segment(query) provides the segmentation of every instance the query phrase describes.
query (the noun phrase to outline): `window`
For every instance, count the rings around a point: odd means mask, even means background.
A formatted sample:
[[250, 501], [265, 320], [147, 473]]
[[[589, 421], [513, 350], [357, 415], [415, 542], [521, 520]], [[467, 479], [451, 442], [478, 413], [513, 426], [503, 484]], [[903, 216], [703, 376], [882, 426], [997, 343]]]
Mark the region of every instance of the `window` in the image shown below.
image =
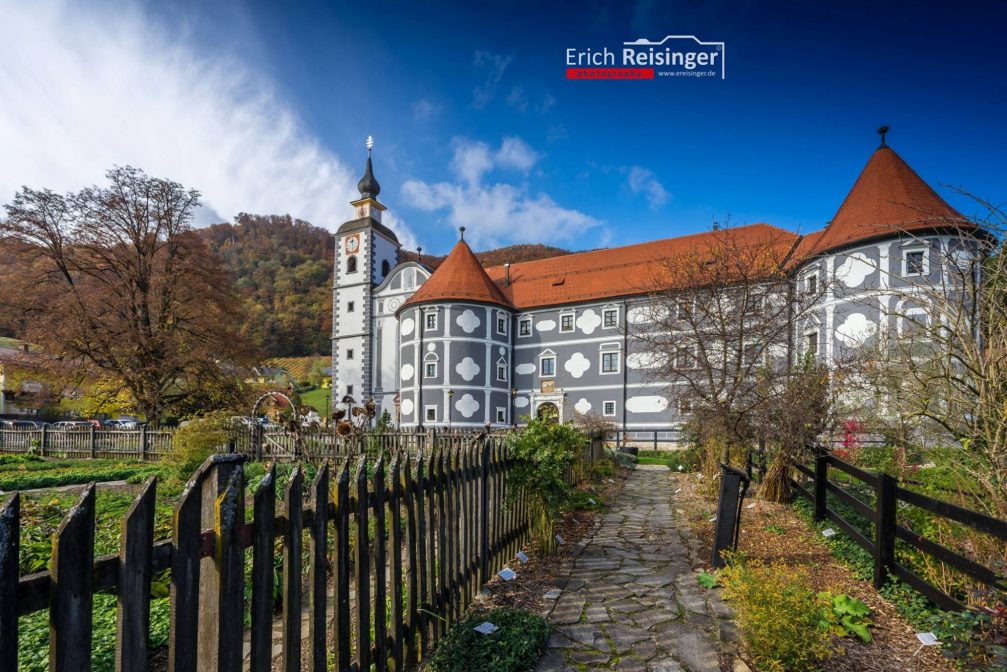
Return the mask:
[[507, 335], [507, 322], [508, 320], [506, 315], [502, 313], [498, 313], [496, 320], [496, 328], [497, 334], [503, 335]]
[[750, 315], [762, 315], [764, 308], [764, 297], [760, 294], [748, 296], [748, 311]]
[[680, 370], [684, 370], [693, 368], [693, 354], [691, 350], [687, 348], [683, 348], [676, 351], [675, 362], [675, 367]]
[[527, 337], [531, 336], [532, 332], [532, 319], [529, 317], [524, 317], [519, 322], [519, 330], [518, 337]]
[[505, 360], [502, 358], [496, 363], [496, 369], [497, 381], [507, 382], [507, 365]]
[[350, 256], [347, 260], [347, 268], [346, 266], [347, 273], [357, 273], [357, 256]]
[[616, 402], [611, 400], [609, 401], [603, 401], [603, 415], [611, 417], [616, 415]]
[[355, 354], [353, 349], [347, 349], [346, 352], [346, 360], [353, 360], [354, 358], [354, 354]]
[[437, 422], [437, 406], [425, 406], [425, 420], [428, 422]]
[[806, 333], [806, 353], [813, 357], [817, 356], [818, 348], [819, 336], [817, 331]]
[[555, 377], [555, 363], [556, 361], [555, 356], [549, 355], [551, 356], [544, 356], [540, 358], [540, 377]]
[[415, 269], [409, 268], [404, 271], [403, 278], [403, 284], [405, 289], [409, 290], [415, 288], [416, 276]]
[[502, 407], [496, 407], [496, 423], [506, 423], [506, 408]]
[[348, 396], [352, 396], [354, 392], [354, 386], [352, 385], [347, 385], [346, 388], [346, 393]]
[[619, 319], [619, 313], [618, 308], [608, 308], [603, 311], [603, 328], [614, 328], [618, 327]]
[[619, 358], [620, 354], [617, 350], [610, 352], [601, 352], [601, 374], [613, 374], [619, 372]]
[[805, 282], [805, 289], [807, 295], [815, 295], [817, 292], [817, 273], [806, 276]]
[[679, 299], [676, 303], [676, 316], [678, 320], [687, 320], [690, 316], [692, 312], [692, 299]]
[[575, 323], [575, 313], [566, 313], [560, 315], [560, 332], [565, 333], [573, 332]]
[[351, 301], [347, 303], [347, 313], [351, 313], [355, 311], [355, 302]]
[[390, 261], [384, 260], [382, 262], [382, 278], [388, 275], [391, 269]]
[[424, 365], [424, 378], [436, 378], [437, 376], [438, 363], [435, 361], [427, 361]]
[[437, 329], [437, 325], [438, 319], [436, 312], [426, 312], [425, 315], [425, 330], [429, 331]]
[[921, 276], [927, 274], [925, 250], [907, 250], [904, 254], [904, 265], [903, 274], [906, 276]]

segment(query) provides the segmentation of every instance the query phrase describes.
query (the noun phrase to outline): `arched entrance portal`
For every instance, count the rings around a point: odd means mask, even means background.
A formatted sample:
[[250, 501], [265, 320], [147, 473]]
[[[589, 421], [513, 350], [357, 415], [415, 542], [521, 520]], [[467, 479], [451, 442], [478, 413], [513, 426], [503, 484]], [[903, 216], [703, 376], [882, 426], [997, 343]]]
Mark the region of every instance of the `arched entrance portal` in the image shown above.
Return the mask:
[[536, 415], [538, 419], [554, 423], [559, 421], [559, 410], [555, 403], [549, 402], [543, 402], [536, 408]]

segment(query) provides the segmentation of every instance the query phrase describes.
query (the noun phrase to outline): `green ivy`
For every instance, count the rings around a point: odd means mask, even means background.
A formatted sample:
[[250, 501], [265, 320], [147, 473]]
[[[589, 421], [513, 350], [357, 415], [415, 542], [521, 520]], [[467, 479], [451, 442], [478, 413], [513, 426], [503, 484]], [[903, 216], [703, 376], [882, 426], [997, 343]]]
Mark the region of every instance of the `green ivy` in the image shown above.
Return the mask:
[[[471, 614], [451, 628], [445, 638], [439, 643], [430, 660], [430, 672], [526, 672], [534, 669], [548, 638], [549, 626], [542, 617], [515, 609], [503, 608], [491, 611]], [[497, 626], [498, 630], [485, 636], [473, 629], [487, 620]]]

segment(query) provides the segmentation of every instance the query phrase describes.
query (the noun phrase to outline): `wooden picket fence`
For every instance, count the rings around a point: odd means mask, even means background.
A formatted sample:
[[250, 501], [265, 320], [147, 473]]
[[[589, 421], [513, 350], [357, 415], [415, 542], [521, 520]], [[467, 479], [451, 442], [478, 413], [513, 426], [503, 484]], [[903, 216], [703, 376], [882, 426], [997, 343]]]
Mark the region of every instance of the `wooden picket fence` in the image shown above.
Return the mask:
[[[1007, 592], [1007, 577], [898, 523], [899, 506], [917, 506], [935, 517], [946, 519], [1007, 542], [1007, 522], [918, 493], [900, 486], [896, 478], [885, 473], [873, 474], [856, 467], [823, 450], [819, 450], [813, 466], [795, 465], [799, 477], [790, 481], [796, 493], [812, 502], [815, 521], [830, 520], [874, 558], [873, 583], [878, 589], [885, 584], [889, 575], [899, 578], [942, 609], [953, 611], [965, 610], [965, 606], [959, 600], [936, 587], [899, 562], [896, 553], [896, 540], [900, 541], [995, 590]], [[830, 494], [869, 521], [873, 530], [872, 538], [828, 505]], [[841, 472], [849, 483], [858, 482], [866, 489], [873, 491], [873, 503], [869, 504], [838, 482], [830, 479], [830, 469]]]
[[[94, 559], [95, 487], [89, 485], [53, 536], [51, 571], [20, 577], [18, 571], [20, 504], [18, 492], [0, 502], [0, 671], [18, 669], [18, 617], [48, 608], [50, 625], [50, 671], [66, 672], [90, 669], [93, 594], [102, 591], [118, 595], [116, 671], [148, 670], [151, 584], [154, 574], [170, 571], [170, 628], [167, 668], [173, 672], [267, 672], [273, 663], [274, 597], [274, 543], [282, 540], [282, 669], [287, 672], [327, 670], [328, 660], [341, 672], [405, 670], [416, 666], [478, 595], [479, 589], [518, 552], [528, 536], [528, 507], [523, 497], [508, 498], [508, 471], [512, 463], [502, 438], [489, 435], [455, 450], [435, 447], [418, 459], [400, 451], [391, 458], [345, 457], [332, 470], [326, 460], [308, 485], [301, 466], [295, 466], [284, 492], [277, 493], [276, 465], [272, 465], [250, 498], [251, 516], [246, 516], [244, 454], [216, 455], [206, 461], [187, 485], [174, 510], [171, 540], [154, 540], [156, 480], [148, 482], [123, 519], [120, 553]], [[242, 648], [245, 609], [250, 610], [250, 657], [246, 664]], [[250, 595], [246, 604], [246, 559], [251, 554]], [[302, 633], [303, 614], [309, 623]]]

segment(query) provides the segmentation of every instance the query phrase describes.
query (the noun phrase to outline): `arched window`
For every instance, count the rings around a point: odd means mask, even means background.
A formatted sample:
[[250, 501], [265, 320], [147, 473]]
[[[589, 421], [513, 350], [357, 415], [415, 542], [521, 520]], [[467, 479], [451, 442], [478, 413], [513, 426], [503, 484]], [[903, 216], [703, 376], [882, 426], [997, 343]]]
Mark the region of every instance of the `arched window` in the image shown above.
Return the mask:
[[382, 260], [382, 277], [386, 277], [389, 273], [391, 269], [390, 264], [388, 260]]
[[350, 256], [347, 261], [347, 273], [353, 273], [357, 272], [357, 256]]

